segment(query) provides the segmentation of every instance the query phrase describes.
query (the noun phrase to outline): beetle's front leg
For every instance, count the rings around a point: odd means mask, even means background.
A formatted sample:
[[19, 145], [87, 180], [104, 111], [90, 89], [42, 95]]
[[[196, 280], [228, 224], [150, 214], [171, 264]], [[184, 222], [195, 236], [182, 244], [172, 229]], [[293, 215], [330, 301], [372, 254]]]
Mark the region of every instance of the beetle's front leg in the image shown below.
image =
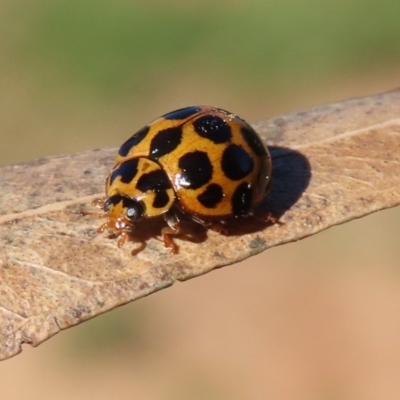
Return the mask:
[[179, 249], [175, 242], [173, 240], [172, 236], [176, 236], [180, 234], [181, 228], [180, 222], [176, 214], [171, 211], [164, 214], [164, 219], [169, 226], [162, 228], [161, 232], [162, 238], [164, 242], [165, 247], [171, 249], [172, 254], [177, 254]]

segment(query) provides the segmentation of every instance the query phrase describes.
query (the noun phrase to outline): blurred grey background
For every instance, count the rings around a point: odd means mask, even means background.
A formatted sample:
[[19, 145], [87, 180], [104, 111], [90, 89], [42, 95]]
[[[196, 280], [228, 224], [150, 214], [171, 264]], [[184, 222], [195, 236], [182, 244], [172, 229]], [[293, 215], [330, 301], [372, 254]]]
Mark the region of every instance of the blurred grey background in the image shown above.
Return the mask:
[[[106, 146], [116, 146], [145, 124], [164, 113], [186, 105], [209, 104], [225, 108], [252, 122], [328, 102], [386, 91], [400, 86], [400, 2], [389, 0], [362, 0], [332, 1], [302, 0], [160, 1], [86, 0], [55, 1], [0, 0], [0, 164], [20, 162], [43, 156], [75, 152]], [[233, 399], [389, 399], [400, 398], [400, 252], [399, 240], [400, 210], [392, 209], [340, 226], [298, 243], [277, 247], [246, 261], [171, 288], [121, 308], [58, 335], [35, 350], [26, 345], [22, 354], [0, 364], [0, 383], [4, 399], [88, 399]]]

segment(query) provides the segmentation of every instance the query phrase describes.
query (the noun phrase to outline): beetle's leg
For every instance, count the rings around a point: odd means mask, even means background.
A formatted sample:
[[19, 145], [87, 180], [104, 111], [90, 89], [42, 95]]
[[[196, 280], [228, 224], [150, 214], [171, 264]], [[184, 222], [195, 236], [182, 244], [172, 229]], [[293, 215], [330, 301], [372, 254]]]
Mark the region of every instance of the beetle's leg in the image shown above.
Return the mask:
[[103, 233], [108, 227], [108, 222], [106, 222], [102, 224], [97, 230], [98, 233]]
[[103, 211], [82, 211], [79, 213], [83, 216], [87, 216], [106, 217], [107, 215], [106, 211], [105, 213], [104, 211], [104, 207], [105, 201], [102, 199], [97, 199], [92, 202], [92, 205], [99, 209], [103, 210]]
[[252, 217], [257, 220], [263, 222], [273, 225], [275, 224], [282, 225], [283, 225], [283, 222], [279, 221], [279, 217], [272, 216], [274, 215], [270, 212], [266, 212], [262, 213], [251, 212], [248, 216]]
[[122, 231], [119, 233], [119, 237], [117, 243], [118, 248], [122, 248], [122, 247], [125, 243], [127, 239], [128, 235], [126, 231]]
[[178, 246], [174, 242], [171, 236], [175, 236], [179, 234], [181, 226], [180, 227], [180, 222], [177, 216], [171, 211], [164, 214], [164, 219], [169, 226], [162, 228], [161, 232], [162, 238], [164, 242], [165, 247], [170, 248], [173, 254], [178, 253]]
[[210, 229], [223, 234], [227, 235], [229, 234], [229, 230], [224, 219], [217, 222], [216, 221], [204, 220], [200, 218], [196, 217], [192, 217], [192, 220], [208, 229]]
[[218, 233], [220, 233], [224, 235], [228, 235], [229, 234], [229, 230], [225, 223], [225, 221], [220, 221], [219, 223], [215, 222], [211, 222], [208, 226], [208, 228]]
[[132, 250], [131, 254], [134, 256], [138, 254], [144, 250], [146, 248], [147, 244], [145, 241], [142, 240], [137, 243], [139, 243], [139, 247], [136, 247], [138, 248]]
[[93, 206], [95, 206], [97, 208], [104, 209], [105, 200], [103, 199], [97, 199], [92, 202]]

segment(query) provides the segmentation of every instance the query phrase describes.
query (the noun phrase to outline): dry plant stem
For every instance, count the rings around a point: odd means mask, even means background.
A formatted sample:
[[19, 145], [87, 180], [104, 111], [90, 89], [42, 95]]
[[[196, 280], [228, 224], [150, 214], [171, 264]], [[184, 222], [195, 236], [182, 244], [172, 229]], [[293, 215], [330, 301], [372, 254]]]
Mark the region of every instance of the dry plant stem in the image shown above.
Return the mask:
[[[157, 237], [165, 224], [154, 221], [137, 227], [128, 237], [122, 249], [118, 249], [117, 240], [96, 231], [103, 221], [95, 216], [81, 216], [83, 210], [90, 210], [92, 201], [103, 197], [104, 180], [114, 163], [116, 149], [105, 149], [77, 154], [40, 159], [24, 164], [0, 167], [0, 197], [0, 359], [6, 359], [20, 352], [23, 343], [37, 345], [58, 332], [120, 305], [147, 295], [171, 285], [177, 280], [184, 280], [198, 276], [219, 267], [237, 262], [274, 246], [307, 237], [327, 228], [400, 203], [400, 89], [388, 93], [332, 104], [254, 124], [255, 128], [270, 147], [273, 161], [273, 183], [270, 196], [256, 212], [256, 216], [270, 214], [281, 222], [274, 224], [250, 218], [234, 222], [227, 236], [211, 230], [203, 230], [191, 240], [174, 239], [179, 247], [179, 254], [172, 254]], [[142, 251], [132, 256], [138, 248]]]

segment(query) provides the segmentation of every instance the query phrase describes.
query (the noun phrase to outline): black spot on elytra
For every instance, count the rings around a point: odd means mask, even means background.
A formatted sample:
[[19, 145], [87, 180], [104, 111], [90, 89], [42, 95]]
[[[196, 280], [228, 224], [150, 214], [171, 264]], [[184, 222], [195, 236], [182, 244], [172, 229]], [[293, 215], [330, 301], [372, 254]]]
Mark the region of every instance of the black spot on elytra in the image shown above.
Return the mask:
[[220, 185], [216, 184], [212, 184], [208, 185], [205, 191], [199, 195], [197, 197], [198, 200], [204, 207], [209, 208], [214, 208], [222, 199], [224, 195], [223, 191]]
[[142, 175], [139, 179], [136, 185], [137, 188], [144, 193], [150, 191], [159, 192], [164, 191], [172, 187], [167, 175], [165, 171], [161, 170], [156, 170]]
[[232, 197], [232, 214], [235, 216], [240, 216], [248, 214], [250, 210], [252, 203], [252, 191], [251, 186], [248, 182], [244, 182], [238, 186], [235, 191]]
[[221, 165], [222, 169], [226, 176], [232, 180], [239, 180], [245, 177], [253, 170], [254, 166], [254, 162], [252, 158], [240, 145], [232, 144], [225, 149], [222, 156]]
[[190, 116], [195, 114], [201, 110], [201, 107], [196, 106], [198, 107], [188, 107], [179, 109], [166, 114], [162, 117], [168, 120], [177, 120], [184, 119]]
[[261, 140], [256, 133], [251, 127], [242, 127], [241, 130], [242, 135], [245, 140], [250, 147], [258, 156], [262, 156], [266, 154], [267, 153], [264, 145]]
[[189, 189], [196, 189], [204, 185], [210, 181], [212, 176], [213, 168], [210, 160], [206, 152], [199, 151], [195, 151], [186, 154], [180, 158], [178, 165], [182, 172], [181, 172], [179, 180], [179, 186]]
[[200, 117], [193, 122], [193, 125], [196, 132], [198, 134], [202, 137], [206, 138], [217, 144], [224, 143], [230, 140], [232, 136], [230, 126], [221, 118], [217, 116], [211, 115], [207, 115]]
[[169, 197], [166, 191], [159, 191], [158, 193], [157, 191], [152, 205], [155, 208], [161, 208], [165, 207], [168, 203], [169, 201]]
[[136, 175], [138, 171], [138, 164], [139, 160], [140, 159], [136, 158], [134, 159], [130, 159], [122, 163], [111, 173], [110, 180], [110, 186], [116, 178], [119, 177], [121, 178], [121, 182], [127, 184], [131, 182]]
[[150, 146], [150, 155], [153, 160], [157, 160], [161, 157], [165, 155], [170, 153], [178, 147], [181, 142], [182, 138], [182, 127], [173, 127], [160, 131], [152, 140]]
[[120, 157], [125, 157], [133, 147], [139, 144], [147, 135], [150, 129], [150, 127], [149, 126], [145, 126], [128, 139], [120, 148], [118, 153]]

